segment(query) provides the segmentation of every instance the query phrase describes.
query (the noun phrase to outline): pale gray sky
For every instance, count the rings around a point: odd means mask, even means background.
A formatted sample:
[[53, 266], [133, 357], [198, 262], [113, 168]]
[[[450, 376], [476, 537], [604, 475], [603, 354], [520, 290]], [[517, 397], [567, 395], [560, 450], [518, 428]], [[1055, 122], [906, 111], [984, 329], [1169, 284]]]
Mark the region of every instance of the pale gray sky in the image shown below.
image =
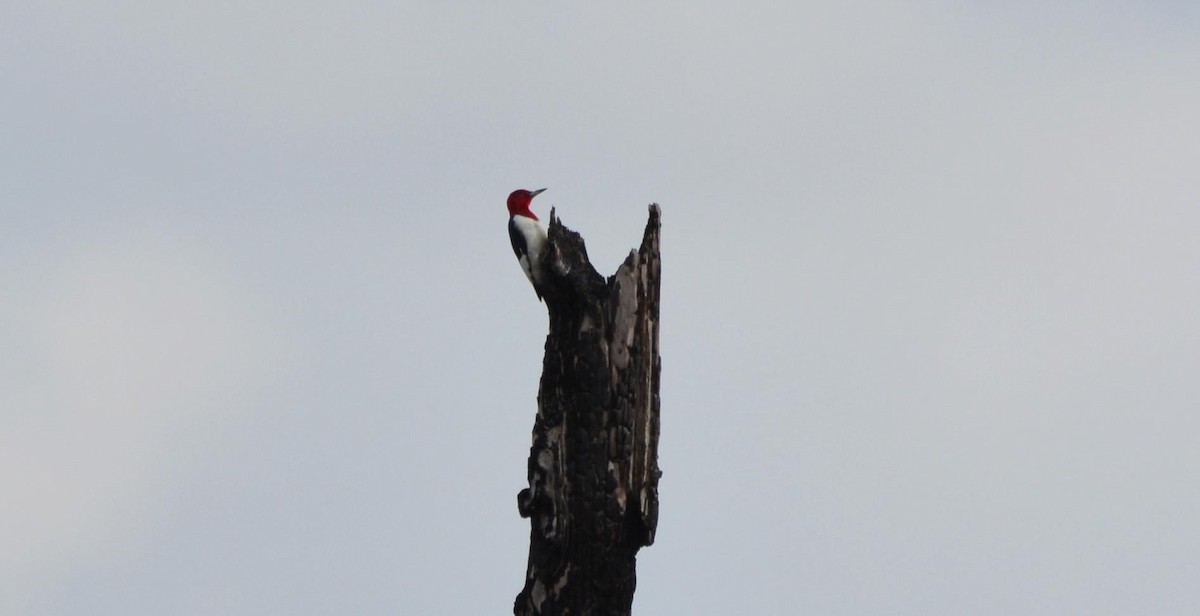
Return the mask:
[[550, 187], [533, 205], [544, 216], [554, 204], [607, 275], [639, 241], [649, 201], [664, 206], [662, 507], [658, 543], [640, 555], [637, 614], [1192, 614], [1200, 612], [1200, 247], [1200, 13], [1193, 3], [632, 3], [585, 7], [532, 3], [174, 3], [7, 3], [0, 15], [0, 477], [0, 614], [505, 614], [523, 583], [529, 524], [518, 516], [546, 322], [508, 248], [503, 201], [511, 189]]

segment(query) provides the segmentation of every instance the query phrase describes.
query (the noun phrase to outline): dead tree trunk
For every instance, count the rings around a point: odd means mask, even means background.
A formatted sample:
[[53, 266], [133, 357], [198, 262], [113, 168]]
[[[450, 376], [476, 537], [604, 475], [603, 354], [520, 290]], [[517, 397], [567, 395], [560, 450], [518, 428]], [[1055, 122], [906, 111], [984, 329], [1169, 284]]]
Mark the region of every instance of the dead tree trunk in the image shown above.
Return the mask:
[[653, 544], [658, 512], [659, 374], [660, 208], [653, 204], [640, 249], [632, 252], [616, 273], [605, 281], [589, 262], [582, 237], [562, 225], [552, 210], [543, 262], [548, 275], [542, 292], [549, 312], [549, 326], [528, 467], [529, 487], [518, 494], [518, 512], [531, 520], [531, 539], [525, 586], [515, 600], [514, 613], [519, 616], [550, 615], [596, 616], [629, 615], [635, 587], [635, 557], [639, 548]]

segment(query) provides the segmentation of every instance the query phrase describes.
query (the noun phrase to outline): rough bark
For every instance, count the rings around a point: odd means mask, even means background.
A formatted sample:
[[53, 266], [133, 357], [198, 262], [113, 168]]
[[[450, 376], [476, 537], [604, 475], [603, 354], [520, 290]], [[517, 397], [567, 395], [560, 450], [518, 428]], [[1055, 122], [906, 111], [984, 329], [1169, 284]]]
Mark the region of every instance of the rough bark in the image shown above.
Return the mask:
[[518, 494], [518, 512], [531, 520], [530, 548], [525, 587], [515, 599], [515, 615], [629, 615], [636, 583], [635, 564], [637, 550], [653, 543], [658, 513], [659, 374], [660, 208], [652, 203], [640, 250], [633, 251], [613, 276], [605, 280], [589, 262], [582, 237], [563, 226], [552, 210], [543, 262], [548, 276], [542, 288], [549, 315], [549, 326], [528, 467], [529, 487]]

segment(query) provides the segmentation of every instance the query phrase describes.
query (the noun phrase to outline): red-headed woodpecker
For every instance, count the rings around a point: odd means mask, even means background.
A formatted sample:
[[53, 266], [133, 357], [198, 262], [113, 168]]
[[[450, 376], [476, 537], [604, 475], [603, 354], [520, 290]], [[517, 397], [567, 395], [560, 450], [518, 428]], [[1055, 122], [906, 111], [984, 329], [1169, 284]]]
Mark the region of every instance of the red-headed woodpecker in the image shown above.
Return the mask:
[[539, 299], [542, 300], [541, 283], [543, 278], [540, 259], [547, 236], [546, 232], [530, 209], [531, 199], [547, 189], [543, 188], [535, 191], [521, 189], [513, 191], [508, 198], [507, 205], [510, 216], [508, 229], [513, 249], [522, 269], [530, 281]]

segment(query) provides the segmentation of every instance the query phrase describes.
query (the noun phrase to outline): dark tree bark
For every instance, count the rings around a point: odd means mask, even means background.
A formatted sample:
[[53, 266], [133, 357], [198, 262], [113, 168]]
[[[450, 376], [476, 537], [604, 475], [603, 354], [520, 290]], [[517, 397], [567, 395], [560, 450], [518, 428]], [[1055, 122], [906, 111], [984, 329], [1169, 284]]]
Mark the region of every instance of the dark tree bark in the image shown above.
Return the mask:
[[531, 540], [525, 587], [515, 599], [515, 615], [630, 615], [635, 584], [636, 551], [653, 543], [658, 513], [659, 376], [660, 208], [653, 203], [640, 249], [632, 252], [616, 273], [606, 280], [590, 265], [582, 237], [563, 226], [552, 211], [543, 261], [547, 276], [542, 293], [549, 312], [549, 326], [528, 467], [529, 487], [518, 494], [518, 512], [531, 520]]

